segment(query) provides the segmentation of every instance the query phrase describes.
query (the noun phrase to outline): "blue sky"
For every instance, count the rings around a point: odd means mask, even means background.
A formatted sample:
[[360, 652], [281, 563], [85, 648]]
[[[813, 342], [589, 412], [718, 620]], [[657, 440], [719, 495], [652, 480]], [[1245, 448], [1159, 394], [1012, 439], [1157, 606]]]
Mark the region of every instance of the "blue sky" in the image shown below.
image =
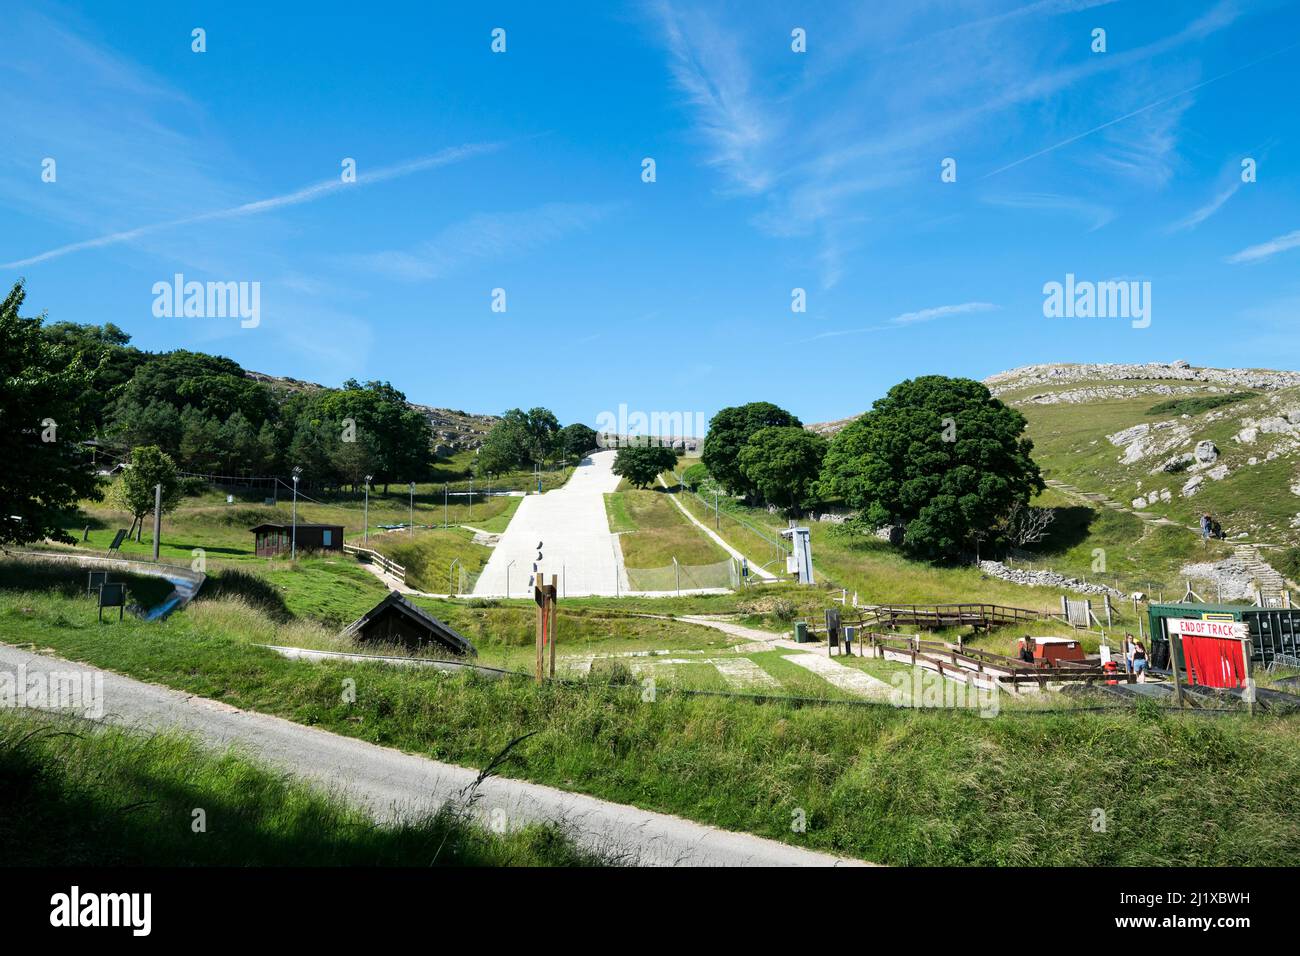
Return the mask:
[[[1150, 361], [1297, 368], [1300, 312], [1300, 4], [1292, 0], [901, 2], [891, 3], [382, 4], [36, 3], [7, 11], [0, 39], [0, 280], [27, 279], [29, 308], [57, 320], [118, 323], [150, 351], [183, 347], [225, 353], [249, 368], [337, 385], [348, 377], [389, 379], [415, 401], [485, 412], [547, 404], [565, 421], [594, 422], [602, 410], [705, 412], [753, 399], [775, 400], [809, 422], [855, 414], [900, 379], [929, 372], [980, 377], [1017, 365], [1053, 361]], [[1044, 283], [1077, 278], [1151, 282], [1151, 325], [1139, 330], [1124, 318], [1044, 318]], [[188, 280], [261, 282], [261, 320], [154, 317], [152, 285], [180, 273]], [[343, 158], [356, 159], [358, 182], [341, 182]], [[793, 288], [806, 289], [807, 312], [791, 312]], [[506, 53], [491, 52], [492, 29], [506, 30]], [[207, 52], [191, 51], [193, 28], [206, 30]], [[507, 312], [490, 310], [493, 288], [505, 289]], [[1256, 161], [1257, 182], [1240, 181], [1244, 158]], [[643, 158], [655, 159], [657, 182], [642, 182]], [[956, 182], [940, 181], [944, 159], [956, 159]], [[791, 50], [793, 29], [806, 30], [806, 53]], [[43, 159], [56, 160], [56, 181], [42, 182]], [[1105, 30], [1106, 52], [1093, 52], [1095, 29]]]

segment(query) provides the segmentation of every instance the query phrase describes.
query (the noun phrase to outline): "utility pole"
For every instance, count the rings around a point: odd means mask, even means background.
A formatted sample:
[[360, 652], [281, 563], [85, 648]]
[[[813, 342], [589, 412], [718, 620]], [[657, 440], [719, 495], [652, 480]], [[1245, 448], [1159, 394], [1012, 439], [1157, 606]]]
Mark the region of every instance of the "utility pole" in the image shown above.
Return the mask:
[[408, 533], [413, 535], [413, 497], [416, 486], [414, 481], [409, 482], [409, 490], [410, 494], [408, 518]]
[[448, 493], [449, 485], [445, 481], [444, 486], [444, 529], [448, 528], [448, 517], [447, 513], [448, 501]]
[[300, 477], [302, 469], [298, 466], [294, 466], [292, 479], [293, 483], [292, 526], [291, 549], [291, 560], [296, 560], [296, 501]]
[[161, 504], [162, 484], [155, 484], [154, 522], [153, 537], [153, 548], [152, 559], [154, 563], [158, 563], [159, 559], [160, 538], [161, 526]]
[[365, 527], [363, 533], [363, 546], [368, 546], [368, 499], [371, 481], [373, 476], [369, 474], [365, 475], [365, 492], [364, 521]]

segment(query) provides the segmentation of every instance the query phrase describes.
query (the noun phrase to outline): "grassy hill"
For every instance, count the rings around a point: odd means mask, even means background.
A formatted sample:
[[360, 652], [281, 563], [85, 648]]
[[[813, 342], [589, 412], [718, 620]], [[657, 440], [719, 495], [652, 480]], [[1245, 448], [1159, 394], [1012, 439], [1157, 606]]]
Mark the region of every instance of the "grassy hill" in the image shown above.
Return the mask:
[[[1236, 544], [1261, 545], [1264, 557], [1286, 572], [1295, 567], [1300, 535], [1300, 372], [1192, 367], [1184, 362], [1133, 365], [1055, 364], [1029, 366], [995, 374], [984, 381], [996, 397], [1024, 413], [1037, 460], [1050, 487], [1033, 504], [1057, 510], [1057, 520], [1047, 540], [1020, 556], [1019, 564], [1052, 570], [1130, 591], [1181, 592], [1184, 566], [1227, 559]], [[1200, 515], [1207, 511], [1221, 524], [1226, 540], [1202, 543], [1198, 529]], [[808, 426], [830, 437], [854, 417]], [[851, 583], [862, 576], [850, 572], [840, 576]], [[1104, 553], [1104, 570], [1097, 569], [1098, 552]]]
[[[1140, 366], [1084, 365], [1033, 366], [996, 375], [985, 381], [999, 398], [1020, 410], [1029, 421], [1029, 433], [1045, 477], [1085, 492], [1103, 494], [1129, 509], [1195, 528], [1200, 514], [1207, 510], [1219, 520], [1229, 538], [1276, 544], [1300, 544], [1300, 462], [1300, 373], [1200, 368], [1153, 364]], [[1197, 446], [1207, 450], [1198, 459]]]

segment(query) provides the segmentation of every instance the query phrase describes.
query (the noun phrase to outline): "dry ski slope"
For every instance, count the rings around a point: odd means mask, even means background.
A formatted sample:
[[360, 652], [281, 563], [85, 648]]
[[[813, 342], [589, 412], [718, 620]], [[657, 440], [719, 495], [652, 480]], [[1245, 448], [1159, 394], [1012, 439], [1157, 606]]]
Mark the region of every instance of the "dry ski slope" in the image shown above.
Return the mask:
[[527, 585], [537, 554], [537, 544], [542, 541], [544, 558], [540, 565], [544, 575], [564, 575], [564, 596], [609, 595], [627, 591], [626, 575], [616, 537], [609, 532], [603, 495], [616, 489], [620, 480], [612, 471], [616, 450], [604, 450], [584, 459], [564, 486], [541, 495], [529, 495], [524, 498], [475, 585], [472, 595], [494, 597], [507, 596], [507, 567], [509, 596], [528, 597]]

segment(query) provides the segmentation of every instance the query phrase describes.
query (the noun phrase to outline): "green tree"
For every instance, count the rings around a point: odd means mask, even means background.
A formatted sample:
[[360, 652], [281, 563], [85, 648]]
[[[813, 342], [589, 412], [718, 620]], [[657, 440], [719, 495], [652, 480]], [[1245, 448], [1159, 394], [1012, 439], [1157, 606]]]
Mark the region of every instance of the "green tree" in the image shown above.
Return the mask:
[[183, 495], [180, 477], [173, 459], [156, 446], [141, 446], [132, 450], [129, 463], [113, 487], [112, 499], [134, 517], [131, 529], [135, 532], [136, 540], [140, 542], [144, 518], [154, 510], [156, 485], [162, 485], [161, 500], [163, 514], [171, 511], [179, 502]]
[[101, 326], [59, 322], [45, 325], [42, 333], [54, 344], [64, 346], [81, 358], [82, 364], [90, 371], [91, 383], [86, 396], [95, 416], [97, 428], [102, 428], [106, 422], [114, 401], [118, 398], [138, 367], [148, 359], [147, 354], [129, 346], [130, 336], [111, 322]]
[[332, 425], [304, 417], [298, 421], [285, 463], [289, 468], [298, 467], [302, 469], [302, 481], [314, 488], [327, 486], [335, 482], [337, 477], [333, 458], [333, 454], [339, 442], [339, 434]]
[[75, 352], [42, 336], [42, 319], [18, 316], [26, 294], [21, 281], [0, 302], [0, 543], [23, 544], [48, 538], [72, 544], [74, 539], [63, 530], [63, 521], [81, 498], [101, 498], [99, 484], [79, 443], [93, 436], [94, 410], [88, 399], [92, 375]]
[[1023, 436], [1026, 418], [993, 397], [985, 386], [971, 379], [927, 376], [897, 384], [866, 414], [840, 431], [833, 439], [824, 460], [820, 493], [838, 498], [859, 511], [859, 522], [875, 527], [891, 523], [905, 526], [905, 548], [919, 556], [935, 559], [955, 559], [990, 528], [994, 528], [1017, 502], [1024, 503], [1045, 486], [1038, 468], [1031, 456], [1032, 442]]
[[354, 492], [363, 484], [367, 474], [374, 475], [377, 457], [368, 434], [359, 430], [352, 441], [340, 441], [333, 454], [334, 468], [344, 481], [351, 485]]
[[802, 427], [802, 423], [790, 413], [769, 402], [754, 402], [742, 406], [723, 408], [710, 421], [709, 430], [701, 447], [701, 459], [715, 480], [730, 494], [754, 497], [758, 492], [741, 471], [738, 461], [740, 451], [753, 434], [766, 427]]
[[506, 418], [496, 423], [489, 432], [479, 450], [475, 463], [475, 473], [481, 476], [489, 473], [498, 475], [525, 467], [529, 460], [528, 455], [530, 437], [524, 425], [517, 419]]
[[746, 481], [764, 501], [791, 510], [802, 508], [811, 502], [828, 444], [823, 437], [800, 427], [787, 426], [763, 428], [753, 434], [737, 455], [737, 464]]
[[644, 488], [654, 482], [660, 473], [675, 466], [678, 455], [674, 449], [651, 443], [643, 445], [637, 444], [622, 447], [618, 451], [612, 469], [615, 474], [627, 478], [635, 487]]
[[596, 448], [598, 441], [598, 436], [594, 428], [581, 423], [567, 425], [557, 433], [556, 440], [556, 445], [559, 451], [568, 461], [575, 462], [581, 460], [582, 456]]
[[181, 414], [180, 460], [190, 469], [205, 474], [219, 473], [226, 458], [221, 425], [218, 420], [205, 414], [198, 408], [187, 406]]

